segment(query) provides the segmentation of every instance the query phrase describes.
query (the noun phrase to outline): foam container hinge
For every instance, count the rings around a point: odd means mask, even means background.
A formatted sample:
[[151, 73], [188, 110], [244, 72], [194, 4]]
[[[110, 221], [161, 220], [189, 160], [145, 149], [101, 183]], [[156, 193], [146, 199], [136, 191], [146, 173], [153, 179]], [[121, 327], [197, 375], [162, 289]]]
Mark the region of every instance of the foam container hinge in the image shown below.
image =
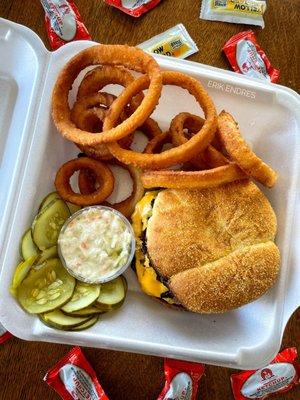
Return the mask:
[[[73, 344], [178, 358], [243, 369], [258, 368], [268, 363], [279, 350], [283, 333], [288, 319], [300, 303], [300, 201], [299, 197], [300, 127], [299, 98], [296, 93], [285, 87], [247, 78], [241, 75], [197, 63], [157, 56], [157, 60], [163, 69], [171, 69], [184, 72], [197, 78], [203, 83], [212, 97], [219, 112], [225, 107], [236, 117], [244, 134], [257, 154], [261, 156], [279, 172], [278, 184], [271, 190], [263, 189], [275, 209], [278, 219], [278, 234], [276, 240], [282, 255], [282, 264], [280, 277], [276, 285], [260, 299], [239, 309], [219, 315], [201, 315], [173, 310], [163, 306], [141, 292], [132, 271], [126, 273], [129, 289], [124, 306], [119, 310], [102, 316], [100, 322], [88, 330], [81, 332], [64, 332], [45, 327], [38, 318], [24, 312], [9, 292], [9, 286], [16, 266], [19, 261], [19, 243], [23, 233], [29, 226], [43, 197], [54, 189], [53, 184], [56, 171], [61, 164], [78, 153], [74, 145], [61, 137], [56, 131], [51, 119], [51, 93], [57, 74], [66, 62], [79, 51], [94, 44], [86, 41], [73, 42], [52, 53], [48, 52], [37, 35], [24, 27], [0, 18], [0, 126], [1, 130], [0, 147], [0, 264], [2, 268], [0, 283], [0, 322], [15, 336], [28, 340]], [[179, 112], [187, 111], [199, 113], [199, 108], [192, 97], [180, 88], [169, 86], [164, 88], [161, 102], [154, 115], [163, 128], [167, 127], [171, 118]]]

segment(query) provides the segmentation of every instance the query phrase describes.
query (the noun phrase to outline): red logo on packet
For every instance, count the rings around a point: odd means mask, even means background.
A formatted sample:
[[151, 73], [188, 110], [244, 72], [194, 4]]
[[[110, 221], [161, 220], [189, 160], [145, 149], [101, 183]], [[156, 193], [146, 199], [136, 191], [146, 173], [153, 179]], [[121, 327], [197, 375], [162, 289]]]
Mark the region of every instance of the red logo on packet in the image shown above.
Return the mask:
[[81, 351], [80, 347], [74, 347], [68, 354], [55, 365], [52, 369], [48, 371], [44, 378], [44, 380], [48, 385], [53, 387], [63, 400], [109, 400], [101, 386], [96, 376], [95, 372]]
[[261, 376], [263, 380], [269, 379], [273, 377], [274, 376], [272, 370], [268, 368], [266, 368], [261, 371]]
[[240, 373], [231, 375], [231, 384], [235, 400], [239, 400], [258, 399], [262, 400], [267, 398], [270, 394], [286, 392], [292, 389], [296, 385], [300, 383], [300, 364], [294, 361], [297, 357], [297, 350], [294, 348], [288, 348], [279, 353], [267, 367], [261, 369], [249, 371], [244, 371]]
[[117, 8], [130, 15], [136, 17], [138, 17], [147, 12], [153, 8], [160, 3], [161, 0], [105, 0], [106, 3]]
[[241, 32], [235, 35], [228, 40], [224, 46], [223, 50], [227, 57], [234, 71], [245, 75], [251, 77], [262, 79], [271, 82], [277, 82], [279, 78], [279, 70], [273, 68], [268, 58], [257, 42], [253, 30], [248, 30], [250, 31]]
[[91, 38], [86, 28], [81, 19], [81, 17], [77, 8], [72, 0], [40, 0], [45, 12], [45, 20], [47, 32], [52, 50], [53, 49], [57, 49], [68, 42], [78, 40], [90, 40]]
[[157, 400], [196, 400], [197, 396], [198, 388], [199, 381], [203, 374], [205, 368], [203, 364], [196, 363], [184, 361], [175, 360], [171, 359], [165, 359], [164, 364], [164, 369], [166, 381], [163, 389]]

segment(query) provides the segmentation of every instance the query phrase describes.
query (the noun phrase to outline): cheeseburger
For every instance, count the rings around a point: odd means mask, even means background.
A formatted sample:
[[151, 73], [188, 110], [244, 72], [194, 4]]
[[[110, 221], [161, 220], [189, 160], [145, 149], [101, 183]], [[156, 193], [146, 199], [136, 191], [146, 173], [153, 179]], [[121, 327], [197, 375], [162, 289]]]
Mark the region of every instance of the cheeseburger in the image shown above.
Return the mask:
[[147, 294], [179, 308], [200, 313], [211, 313], [224, 312], [239, 307], [260, 297], [273, 285], [279, 272], [280, 254], [274, 242], [277, 226], [275, 214], [268, 200], [255, 184], [246, 180], [201, 190], [180, 190], [170, 189], [147, 192], [137, 205], [132, 220], [137, 243], [135, 259], [135, 270], [142, 290]]

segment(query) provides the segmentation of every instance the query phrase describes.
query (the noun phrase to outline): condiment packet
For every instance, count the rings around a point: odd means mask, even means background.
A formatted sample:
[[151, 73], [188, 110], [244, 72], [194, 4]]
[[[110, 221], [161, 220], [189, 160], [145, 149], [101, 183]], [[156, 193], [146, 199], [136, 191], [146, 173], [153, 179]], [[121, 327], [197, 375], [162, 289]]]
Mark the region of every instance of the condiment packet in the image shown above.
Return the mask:
[[138, 47], [148, 52], [152, 53], [165, 55], [174, 57], [179, 58], [185, 58], [199, 51], [197, 46], [190, 36], [183, 24], [179, 24], [166, 31], [153, 37], [137, 46]]
[[205, 20], [220, 21], [232, 23], [255, 25], [260, 26], [264, 29], [264, 24], [263, 15], [266, 9], [266, 1], [260, 0], [202, 0], [201, 10], [200, 14], [200, 18]]
[[45, 22], [48, 36], [50, 43], [52, 49], [57, 49], [68, 42], [78, 40], [90, 40], [91, 38], [85, 26], [82, 21], [81, 17], [77, 8], [72, 0], [40, 0], [45, 12]]
[[171, 359], [165, 359], [164, 364], [165, 380], [165, 385], [157, 400], [196, 400], [197, 396], [199, 381], [203, 374], [204, 374], [205, 366], [202, 364], [184, 361], [175, 360]]
[[160, 3], [161, 0], [104, 0], [106, 3], [117, 8], [130, 15], [136, 17], [138, 17], [147, 12], [153, 8]]
[[11, 337], [12, 337], [12, 334], [9, 332], [0, 324], [0, 344], [2, 344]]
[[279, 78], [280, 72], [272, 66], [266, 55], [257, 42], [256, 38], [253, 31], [249, 30], [250, 31], [241, 32], [231, 37], [224, 45], [223, 50], [227, 57], [234, 71], [243, 74], [247, 76], [261, 79], [273, 82], [277, 82]]
[[44, 378], [44, 380], [49, 386], [53, 387], [63, 400], [81, 400], [85, 399], [94, 400], [109, 400], [99, 382], [93, 369], [87, 360], [79, 347], [75, 347], [51, 369], [47, 373]]
[[287, 392], [300, 383], [300, 364], [294, 361], [297, 357], [297, 352], [296, 348], [287, 348], [278, 354], [268, 366], [257, 370], [245, 371], [231, 375], [231, 384], [235, 400], [241, 400], [256, 399], [263, 400], [267, 398], [270, 394], [277, 393]]

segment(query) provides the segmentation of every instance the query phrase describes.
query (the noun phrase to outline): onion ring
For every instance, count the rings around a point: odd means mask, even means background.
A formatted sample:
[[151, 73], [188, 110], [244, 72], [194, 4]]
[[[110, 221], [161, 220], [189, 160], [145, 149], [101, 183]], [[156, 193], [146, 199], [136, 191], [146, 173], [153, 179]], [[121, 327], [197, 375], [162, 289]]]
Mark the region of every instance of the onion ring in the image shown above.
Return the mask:
[[[187, 142], [188, 140], [185, 135], [184, 129], [186, 129], [193, 134], [199, 131], [205, 122], [203, 118], [186, 112], [182, 112], [175, 116], [171, 122], [170, 127], [170, 132], [172, 136], [172, 141], [175, 146], [178, 146]], [[208, 167], [212, 168], [222, 166], [228, 164], [229, 160], [220, 152], [211, 145], [210, 145], [202, 152], [204, 153], [198, 154], [194, 159], [190, 160], [191, 164], [200, 169], [205, 169]]]
[[[114, 95], [104, 92], [99, 92], [94, 94], [81, 97], [75, 102], [71, 112], [71, 118], [78, 128], [91, 132], [95, 132], [95, 127], [102, 130], [102, 125], [107, 113], [107, 110], [116, 98]], [[88, 156], [98, 160], [109, 160], [113, 158], [106, 145], [102, 144], [91, 146], [77, 144], [77, 147]], [[120, 142], [125, 148], [129, 148], [132, 142], [133, 137], [132, 135], [124, 137]], [[125, 120], [127, 117], [124, 111], [121, 116], [121, 120]]]
[[[63, 199], [77, 205], [84, 206], [99, 204], [105, 200], [112, 192], [114, 187], [114, 177], [110, 169], [104, 164], [98, 161], [85, 157], [75, 159], [71, 160], [62, 165], [56, 174], [55, 183], [56, 190]], [[76, 193], [72, 189], [69, 181], [74, 172], [83, 169], [92, 170], [96, 177], [96, 179], [100, 186], [93, 193], [84, 195]]]
[[167, 131], [165, 132], [160, 134], [153, 137], [147, 144], [143, 152], [147, 154], [153, 154], [153, 153], [162, 151], [162, 148], [164, 144], [168, 143], [172, 143], [172, 139], [170, 134], [169, 131]]
[[[130, 175], [133, 182], [133, 187], [132, 192], [129, 197], [122, 201], [114, 204], [108, 202], [104, 202], [104, 204], [117, 210], [122, 213], [125, 217], [129, 218], [134, 211], [136, 203], [143, 197], [145, 191], [143, 186], [141, 182], [141, 173], [137, 168], [119, 163], [115, 163], [128, 171]], [[95, 182], [96, 184], [95, 176], [88, 170], [81, 170], [79, 174], [78, 180], [78, 184], [81, 194], [92, 194], [95, 190]]]
[[259, 158], [250, 148], [242, 137], [238, 125], [234, 119], [229, 113], [222, 111], [218, 118], [218, 136], [226, 151], [232, 160], [236, 162], [247, 175], [255, 179], [264, 185], [270, 188], [274, 186], [278, 176], [276, 172]]
[[[157, 104], [160, 97], [162, 86], [162, 77], [160, 69], [156, 61], [148, 54], [137, 48], [124, 45], [97, 45], [88, 48], [80, 52], [67, 63], [58, 76], [53, 90], [52, 99], [52, 114], [54, 122], [59, 132], [67, 139], [79, 144], [88, 145], [93, 145], [121, 139], [130, 134], [143, 124], [153, 111]], [[100, 134], [91, 133], [87, 131], [77, 128], [70, 118], [70, 109], [68, 101], [68, 95], [74, 81], [81, 70], [88, 66], [97, 64], [122, 65], [139, 72], [146, 73], [150, 80], [148, 92], [132, 115], [127, 119], [117, 126]], [[118, 105], [125, 98], [131, 99], [133, 81], [118, 97], [119, 101]], [[115, 101], [112, 106], [118, 114], [117, 121], [121, 113], [114, 105]]]
[[86, 73], [79, 86], [77, 94], [77, 100], [90, 95], [96, 93], [100, 91], [107, 85], [111, 84], [115, 84], [123, 86], [124, 88], [134, 81], [133, 75], [125, 68], [121, 66], [103, 65], [104, 66], [97, 67], [90, 71]]
[[200, 189], [218, 186], [227, 183], [242, 179], [246, 179], [247, 177], [236, 164], [230, 164], [203, 171], [173, 171], [169, 170], [153, 171], [146, 171], [141, 176], [142, 183], [145, 188], [156, 188], [161, 187], [165, 188], [188, 189]]
[[[206, 119], [203, 126], [198, 133], [193, 136], [189, 141], [177, 147], [165, 151], [159, 154], [144, 154], [124, 149], [116, 142], [108, 143], [108, 147], [110, 151], [119, 161], [139, 167], [149, 169], [160, 169], [169, 167], [173, 165], [187, 161], [194, 157], [200, 152], [205, 149], [212, 139], [217, 127], [217, 114], [213, 102], [199, 81], [181, 73], [172, 71], [164, 71], [162, 74], [164, 84], [174, 85], [178, 85], [185, 89], [196, 98], [197, 101], [203, 109]], [[120, 114], [120, 109], [122, 111], [131, 98], [142, 90], [146, 89], [149, 83], [149, 78], [142, 76], [134, 81], [127, 89], [126, 93], [124, 92], [113, 103], [104, 122], [103, 131], [110, 130], [116, 124]]]
[[[119, 67], [107, 65], [106, 66], [98, 67], [88, 72], [83, 79], [79, 87], [77, 95], [77, 99], [80, 99], [85, 96], [95, 94], [109, 84], [117, 84], [122, 86], [125, 88], [134, 81], [134, 77], [125, 67], [117, 66]], [[120, 117], [122, 121], [126, 119], [123, 115], [125, 114], [130, 115], [136, 110], [141, 103], [145, 95], [141, 92], [131, 99], [130, 104], [127, 108], [126, 113], [123, 111]], [[151, 137], [155, 136], [153, 133], [155, 129], [158, 133], [162, 133], [157, 123], [150, 118], [143, 122], [143, 134], [149, 132]], [[81, 130], [83, 128], [76, 124]], [[127, 149], [129, 147], [123, 146]], [[109, 108], [111, 104], [107, 106]]]

